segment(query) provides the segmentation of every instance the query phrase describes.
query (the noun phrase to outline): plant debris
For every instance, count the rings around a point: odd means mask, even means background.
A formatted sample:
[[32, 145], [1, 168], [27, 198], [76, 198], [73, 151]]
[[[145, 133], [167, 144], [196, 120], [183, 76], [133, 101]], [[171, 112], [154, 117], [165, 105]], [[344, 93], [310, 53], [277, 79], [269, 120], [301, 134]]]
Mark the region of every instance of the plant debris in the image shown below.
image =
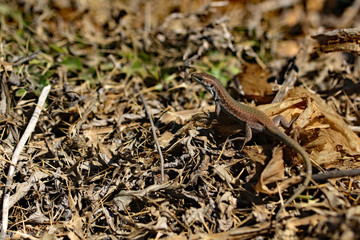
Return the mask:
[[[13, 239], [189, 239], [317, 238], [359, 239], [359, 177], [353, 176], [360, 167], [359, 110], [360, 73], [356, 34], [360, 20], [358, 2], [324, 1], [129, 1], [84, 1], [76, 0], [6, 1], [0, 3], [1, 22], [0, 67], [0, 119], [1, 141], [0, 148], [2, 180], [1, 196], [9, 192], [8, 218], [2, 213], [2, 237]], [[257, 107], [271, 117], [280, 114], [293, 123], [291, 127], [283, 130], [308, 152], [313, 162], [314, 172], [322, 184], [315, 182], [283, 213], [281, 221], [275, 221], [275, 216], [281, 206], [300, 186], [304, 169], [303, 162], [296, 152], [277, 140], [256, 133], [241, 151], [244, 135], [241, 125], [223, 114], [211, 122], [215, 103], [199, 84], [190, 80], [189, 74], [200, 71], [208, 73], [220, 79], [231, 95], [239, 101]], [[7, 177], [14, 151], [32, 116], [42, 90], [51, 84], [51, 89], [34, 130], [19, 156], [12, 180]], [[318, 51], [319, 44], [312, 37], [316, 31], [325, 33], [314, 37], [319, 41], [326, 38], [330, 48], [323, 49], [327, 54]], [[328, 179], [321, 178], [321, 172], [337, 170], [338, 178]], [[147, 116], [152, 115], [153, 125]]]

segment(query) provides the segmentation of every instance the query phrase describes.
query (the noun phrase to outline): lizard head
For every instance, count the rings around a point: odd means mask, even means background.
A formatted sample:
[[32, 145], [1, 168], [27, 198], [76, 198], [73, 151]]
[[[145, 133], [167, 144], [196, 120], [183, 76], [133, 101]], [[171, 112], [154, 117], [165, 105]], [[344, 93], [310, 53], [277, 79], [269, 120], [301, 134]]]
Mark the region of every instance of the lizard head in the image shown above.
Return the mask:
[[193, 73], [191, 76], [191, 78], [199, 83], [204, 86], [204, 88], [208, 91], [215, 97], [216, 97], [216, 92], [215, 85], [217, 80], [216, 79], [216, 78], [206, 73]]

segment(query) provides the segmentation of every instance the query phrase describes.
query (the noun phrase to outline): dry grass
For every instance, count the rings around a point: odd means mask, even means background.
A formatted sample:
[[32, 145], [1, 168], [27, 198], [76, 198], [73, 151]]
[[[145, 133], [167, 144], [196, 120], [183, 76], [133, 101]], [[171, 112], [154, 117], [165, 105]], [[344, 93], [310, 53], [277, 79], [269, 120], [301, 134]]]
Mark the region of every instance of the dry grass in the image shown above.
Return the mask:
[[[346, 6], [334, 1], [238, 1], [220, 2], [200, 1], [116, 1], [45, 0], [41, 1], [2, 1], [0, 5], [1, 43], [0, 148], [2, 180], [1, 193], [3, 197], [11, 156], [30, 119], [41, 91], [49, 83], [53, 87], [35, 129], [19, 158], [12, 181], [7, 236], [12, 239], [188, 239], [233, 239], [306, 237], [340, 239], [359, 238], [359, 182], [356, 177], [345, 177], [312, 184], [288, 211], [280, 222], [274, 223], [275, 215], [281, 205], [297, 188], [303, 168], [301, 158], [276, 140], [258, 135], [241, 151], [243, 132], [227, 118], [208, 123], [208, 111], [213, 111], [214, 100], [200, 86], [189, 79], [189, 72], [205, 71], [221, 79], [224, 85], [230, 85], [229, 92], [240, 101], [260, 106], [270, 116], [282, 113], [288, 120], [298, 117], [287, 133], [298, 141], [312, 157], [316, 171], [358, 168], [360, 141], [357, 135], [359, 122], [358, 100], [360, 69], [358, 56], [339, 52], [324, 54], [315, 49], [316, 41], [309, 37], [322, 29], [359, 27], [358, 4]], [[165, 182], [161, 182], [160, 159], [151, 130], [156, 131], [165, 162]], [[153, 117], [156, 129], [152, 129], [139, 96], [141, 91]], [[290, 91], [279, 86], [295, 75], [296, 87]], [[274, 89], [282, 93], [280, 104], [267, 105], [274, 97]], [[235, 74], [241, 86], [241, 90], [232, 79]], [[295, 74], [289, 67], [292, 63], [298, 70]]]

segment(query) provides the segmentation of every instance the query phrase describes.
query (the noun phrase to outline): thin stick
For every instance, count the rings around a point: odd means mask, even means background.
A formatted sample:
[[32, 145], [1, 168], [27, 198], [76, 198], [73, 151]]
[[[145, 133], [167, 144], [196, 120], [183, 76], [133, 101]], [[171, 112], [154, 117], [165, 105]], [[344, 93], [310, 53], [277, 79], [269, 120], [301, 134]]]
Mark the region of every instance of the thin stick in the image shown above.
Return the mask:
[[15, 66], [18, 66], [24, 63], [32, 60], [36, 58], [40, 52], [38, 49], [36, 52], [35, 50], [35, 52], [31, 54], [20, 58], [13, 62], [14, 67]]
[[4, 188], [3, 210], [2, 211], [2, 225], [0, 237], [0, 240], [4, 240], [6, 236], [6, 233], [8, 225], [9, 204], [10, 194], [10, 187], [12, 183], [12, 180], [18, 160], [24, 146], [31, 134], [34, 130], [39, 117], [46, 99], [51, 89], [51, 85], [47, 85], [49, 86], [44, 87], [38, 101], [33, 114], [26, 129], [21, 138], [15, 149], [11, 159], [11, 163], [9, 167], [6, 184]]
[[153, 135], [154, 139], [159, 155], [160, 159], [161, 177], [161, 183], [163, 183], [165, 182], [164, 169], [164, 161], [162, 153], [160, 146], [158, 142], [157, 136], [155, 131], [155, 127], [152, 119], [152, 115], [148, 108], [143, 96], [140, 91], [139, 94], [144, 106], [146, 114], [148, 115], [150, 122]]
[[360, 175], [360, 169], [352, 169], [350, 170], [335, 170], [327, 172], [316, 174], [313, 175], [312, 178], [315, 181], [319, 182], [321, 181], [325, 181], [332, 178], [336, 178], [351, 177]]

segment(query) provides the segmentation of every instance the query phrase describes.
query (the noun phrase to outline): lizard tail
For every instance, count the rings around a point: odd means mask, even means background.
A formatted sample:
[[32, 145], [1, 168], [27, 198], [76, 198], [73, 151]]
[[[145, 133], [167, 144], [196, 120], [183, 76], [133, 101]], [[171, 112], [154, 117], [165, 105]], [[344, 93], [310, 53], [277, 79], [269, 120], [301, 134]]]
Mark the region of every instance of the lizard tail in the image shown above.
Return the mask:
[[297, 151], [302, 157], [306, 167], [306, 172], [305, 179], [302, 186], [282, 205], [276, 216], [276, 221], [278, 221], [280, 217], [280, 215], [290, 203], [296, 199], [308, 186], [311, 180], [312, 174], [312, 166], [310, 158], [306, 151], [297, 142], [284, 133], [279, 129], [276, 127], [274, 128], [268, 128], [267, 130], [270, 132], [272, 136], [274, 136], [283, 142], [290, 147]]

